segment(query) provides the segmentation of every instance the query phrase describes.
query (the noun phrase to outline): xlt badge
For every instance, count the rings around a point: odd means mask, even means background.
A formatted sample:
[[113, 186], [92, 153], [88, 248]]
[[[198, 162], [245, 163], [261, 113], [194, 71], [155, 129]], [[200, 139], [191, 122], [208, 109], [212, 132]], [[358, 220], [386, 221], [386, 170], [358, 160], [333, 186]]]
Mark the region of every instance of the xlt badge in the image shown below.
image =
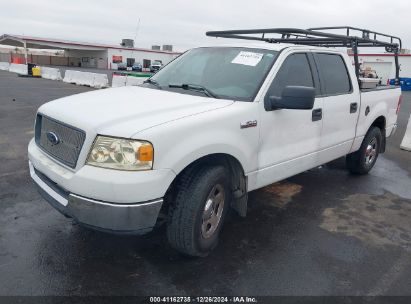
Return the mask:
[[240, 128], [243, 129], [247, 128], [256, 127], [257, 125], [257, 120], [252, 120], [254, 121], [250, 121], [244, 122], [240, 124]]

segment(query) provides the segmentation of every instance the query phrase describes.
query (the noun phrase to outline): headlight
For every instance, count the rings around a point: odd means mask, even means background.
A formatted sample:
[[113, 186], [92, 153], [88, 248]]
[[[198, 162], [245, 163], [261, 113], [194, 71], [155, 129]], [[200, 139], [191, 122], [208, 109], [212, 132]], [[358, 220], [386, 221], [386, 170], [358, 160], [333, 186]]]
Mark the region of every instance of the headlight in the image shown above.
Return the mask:
[[153, 146], [149, 142], [136, 140], [101, 136], [98, 135], [88, 156], [86, 164], [94, 166], [120, 170], [134, 171], [143, 170], [148, 170], [152, 169], [154, 152]]

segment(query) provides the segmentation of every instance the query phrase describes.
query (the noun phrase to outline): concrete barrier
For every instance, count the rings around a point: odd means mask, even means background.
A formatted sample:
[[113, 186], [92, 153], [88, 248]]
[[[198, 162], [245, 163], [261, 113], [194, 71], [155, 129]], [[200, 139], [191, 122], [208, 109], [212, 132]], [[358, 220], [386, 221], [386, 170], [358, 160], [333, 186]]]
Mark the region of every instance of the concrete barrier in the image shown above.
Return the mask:
[[128, 75], [126, 79], [126, 86], [133, 86], [142, 84], [148, 77], [144, 77], [134, 76]]
[[87, 86], [91, 87], [93, 83], [93, 79], [94, 79], [93, 73], [87, 72], [76, 71], [75, 76], [75, 83], [79, 85]]
[[112, 81], [112, 87], [119, 87], [126, 86], [127, 78], [127, 76], [125, 75], [114, 73], [113, 72]]
[[9, 71], [12, 72], [23, 75], [28, 75], [28, 69], [27, 65], [23, 64], [17, 64], [11, 63], [9, 67]]
[[82, 74], [87, 72], [82, 72], [75, 70], [66, 70], [65, 73], [65, 75], [63, 79], [63, 82], [75, 84], [80, 85], [85, 85], [85, 80], [84, 82], [85, 77], [86, 76]]
[[62, 79], [60, 69], [47, 67], [41, 67], [41, 74], [42, 78], [61, 81]]
[[10, 64], [7, 62], [0, 62], [0, 70], [4, 70], [8, 71], [9, 69]]
[[130, 74], [126, 73], [117, 72], [113, 73], [112, 82], [112, 87], [129, 86], [134, 86], [142, 84], [142, 83], [152, 75], [149, 74], [141, 74], [133, 73], [135, 74], [129, 73]]
[[65, 75], [63, 79], [63, 82], [70, 83], [76, 84], [75, 83], [75, 72], [77, 71], [71, 70], [66, 70], [65, 73]]
[[400, 146], [400, 148], [404, 150], [411, 151], [411, 114], [410, 116], [407, 127], [404, 137]]
[[108, 87], [108, 78], [106, 74], [95, 73], [78, 71], [74, 70], [66, 70], [63, 82], [92, 87], [99, 88]]
[[94, 73], [94, 75], [93, 82], [91, 86], [95, 88], [105, 88], [109, 86], [109, 83], [108, 78], [106, 74], [102, 74]]

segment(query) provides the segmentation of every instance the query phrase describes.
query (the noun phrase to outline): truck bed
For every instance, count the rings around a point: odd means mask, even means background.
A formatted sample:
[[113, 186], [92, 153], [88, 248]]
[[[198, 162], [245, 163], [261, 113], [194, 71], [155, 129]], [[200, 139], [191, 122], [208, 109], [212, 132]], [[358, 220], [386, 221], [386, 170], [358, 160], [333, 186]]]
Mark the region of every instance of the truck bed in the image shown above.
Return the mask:
[[387, 90], [400, 88], [399, 86], [389, 85], [380, 85], [374, 88], [366, 89], [361, 89], [361, 92], [367, 93], [366, 92], [376, 91]]
[[401, 88], [398, 86], [379, 86], [373, 89], [369, 89], [361, 90], [360, 93], [361, 99], [360, 114], [357, 127], [357, 136], [364, 136], [372, 122], [381, 116], [385, 117], [385, 122], [386, 136], [389, 136], [397, 120], [397, 110], [399, 99], [401, 95]]

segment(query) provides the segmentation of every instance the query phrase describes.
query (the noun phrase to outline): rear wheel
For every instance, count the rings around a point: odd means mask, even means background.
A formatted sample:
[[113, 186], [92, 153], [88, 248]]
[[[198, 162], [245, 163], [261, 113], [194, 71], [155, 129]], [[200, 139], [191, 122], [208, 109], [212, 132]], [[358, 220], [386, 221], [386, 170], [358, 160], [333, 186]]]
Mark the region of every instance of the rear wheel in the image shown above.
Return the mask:
[[350, 172], [354, 174], [361, 175], [366, 174], [372, 169], [375, 164], [381, 150], [382, 138], [381, 130], [377, 127], [372, 127], [367, 133], [365, 137], [359, 150], [346, 156], [346, 161], [347, 167]]
[[228, 174], [226, 169], [220, 165], [216, 167], [204, 167], [197, 170], [190, 170], [183, 175], [179, 184], [175, 201], [170, 211], [170, 217], [167, 229], [167, 235], [169, 243], [172, 247], [185, 254], [192, 256], [206, 256], [217, 244], [220, 231], [230, 203], [230, 190], [228, 182]]

